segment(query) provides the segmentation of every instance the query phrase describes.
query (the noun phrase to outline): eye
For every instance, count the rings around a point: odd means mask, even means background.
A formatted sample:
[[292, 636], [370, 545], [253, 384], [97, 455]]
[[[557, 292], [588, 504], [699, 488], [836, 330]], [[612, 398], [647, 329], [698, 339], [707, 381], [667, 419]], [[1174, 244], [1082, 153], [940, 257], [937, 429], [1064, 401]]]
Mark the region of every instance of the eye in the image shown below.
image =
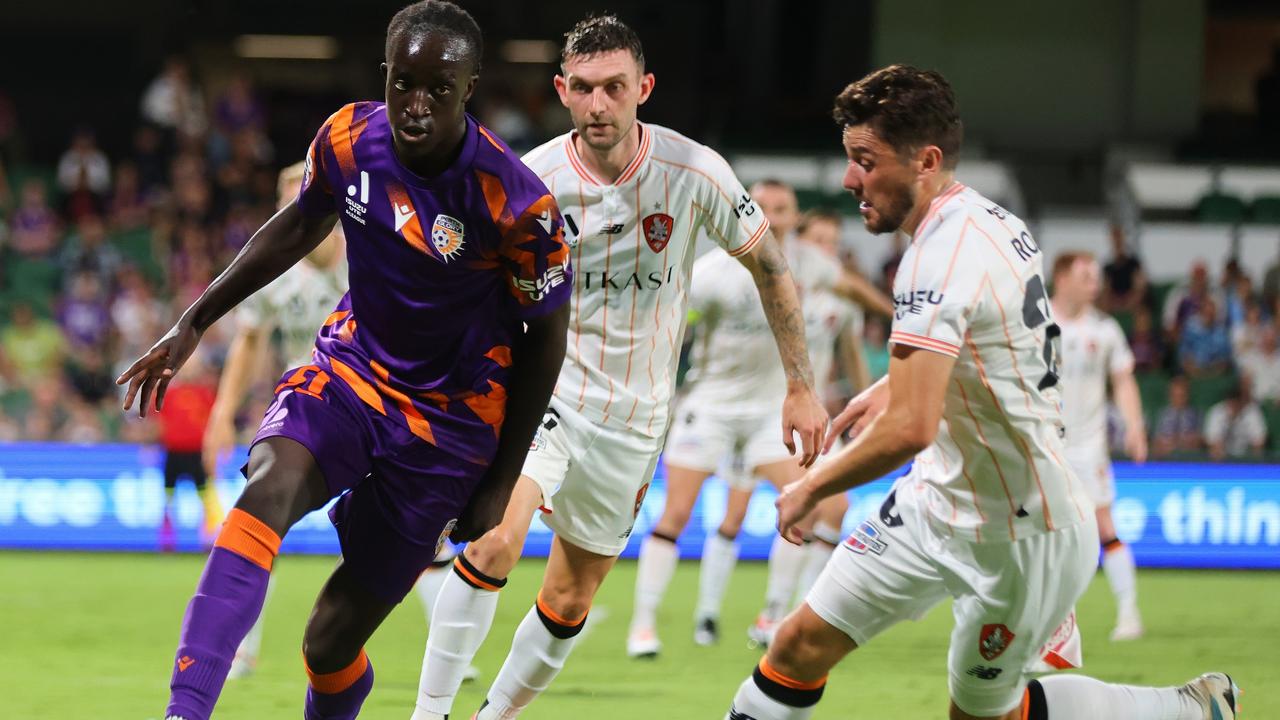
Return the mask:
[[450, 94], [452, 91], [452, 87], [447, 85], [440, 85], [433, 90], [433, 94], [440, 96], [444, 96]]
[[403, 79], [398, 79], [393, 82], [393, 88], [398, 91], [402, 92], [407, 90], [407, 85]]
[[608, 90], [610, 93], [614, 93], [618, 92], [622, 90], [622, 84], [617, 82], [609, 83]]

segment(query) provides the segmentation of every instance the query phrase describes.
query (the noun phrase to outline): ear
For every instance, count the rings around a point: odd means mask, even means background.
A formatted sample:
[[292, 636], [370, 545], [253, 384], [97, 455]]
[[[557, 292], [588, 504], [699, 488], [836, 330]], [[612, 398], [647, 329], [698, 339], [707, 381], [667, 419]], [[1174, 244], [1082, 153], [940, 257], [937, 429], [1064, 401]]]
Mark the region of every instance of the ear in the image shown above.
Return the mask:
[[641, 77], [640, 86], [640, 95], [638, 100], [638, 104], [644, 104], [654, 89], [656, 82], [655, 77], [653, 73], [646, 73]]
[[384, 76], [384, 82], [388, 73], [388, 66], [386, 62], [380, 63], [380, 73]]
[[916, 159], [920, 166], [920, 174], [923, 176], [930, 176], [943, 171], [943, 158], [941, 149], [935, 145], [928, 145], [918, 150]]
[[568, 107], [568, 91], [566, 78], [560, 74], [556, 74], [553, 79], [553, 85], [562, 104], [566, 107]]
[[479, 75], [478, 74], [470, 76], [464, 94], [463, 101], [464, 103], [469, 102], [478, 83]]

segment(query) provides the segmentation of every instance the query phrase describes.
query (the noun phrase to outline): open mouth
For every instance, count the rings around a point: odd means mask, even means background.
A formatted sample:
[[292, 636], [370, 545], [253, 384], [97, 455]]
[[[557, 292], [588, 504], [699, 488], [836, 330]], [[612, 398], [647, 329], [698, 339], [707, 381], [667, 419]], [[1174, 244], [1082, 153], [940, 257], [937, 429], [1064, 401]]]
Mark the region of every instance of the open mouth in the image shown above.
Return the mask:
[[430, 136], [430, 131], [426, 128], [415, 125], [408, 125], [398, 128], [397, 132], [402, 140], [408, 143], [420, 143], [426, 140]]
[[872, 209], [870, 205], [866, 201], [862, 201], [859, 205], [859, 211], [864, 217], [869, 215]]

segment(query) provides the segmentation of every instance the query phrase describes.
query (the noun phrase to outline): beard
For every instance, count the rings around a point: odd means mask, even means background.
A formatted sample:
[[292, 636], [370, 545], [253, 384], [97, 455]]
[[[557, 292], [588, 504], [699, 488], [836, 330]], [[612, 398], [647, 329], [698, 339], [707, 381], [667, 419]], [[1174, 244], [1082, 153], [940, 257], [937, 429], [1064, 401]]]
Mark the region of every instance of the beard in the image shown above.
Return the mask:
[[911, 185], [903, 184], [897, 187], [888, 189], [884, 201], [872, 207], [876, 215], [875, 221], [868, 217], [865, 223], [868, 231], [874, 234], [880, 234], [891, 233], [898, 230], [905, 222], [915, 204], [916, 196], [915, 190]]

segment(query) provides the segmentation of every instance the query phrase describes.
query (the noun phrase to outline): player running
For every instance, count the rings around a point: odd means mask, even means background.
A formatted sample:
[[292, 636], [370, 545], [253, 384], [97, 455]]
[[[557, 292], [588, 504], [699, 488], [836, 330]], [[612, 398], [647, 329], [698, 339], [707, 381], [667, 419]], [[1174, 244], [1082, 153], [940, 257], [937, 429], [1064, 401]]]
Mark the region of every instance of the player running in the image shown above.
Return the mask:
[[167, 335], [118, 379], [129, 384], [125, 407], [138, 400], [140, 414], [162, 406], [166, 386], [212, 322], [313, 250], [332, 230], [338, 212], [348, 243], [350, 289], [320, 329], [312, 363], [286, 373], [249, 451], [248, 484], [219, 535], [183, 622], [166, 717], [208, 720], [237, 647], [260, 612], [271, 566], [286, 530], [306, 514], [341, 495], [332, 512], [343, 557], [321, 592], [305, 629], [303, 652], [309, 680], [304, 713], [309, 718], [354, 719], [373, 685], [373, 670], [362, 647], [451, 535], [460, 541], [477, 537], [499, 521], [563, 361], [571, 276], [558, 208], [545, 187], [510, 150], [463, 111], [477, 81], [483, 39], [472, 16], [449, 2], [430, 0], [409, 6], [393, 16], [386, 35], [385, 103], [361, 102], [343, 107], [323, 125], [310, 149], [299, 198], [272, 217]]
[[754, 674], [739, 687], [727, 719], [794, 720], [809, 717], [822, 694], [828, 671], [844, 656], [899, 621], [916, 618], [951, 595], [955, 621], [948, 658], [951, 720], [1234, 720], [1237, 691], [1227, 675], [1210, 673], [1179, 687], [1157, 689], [1112, 685], [1074, 674], [1028, 681], [1027, 671], [1093, 576], [1099, 546], [1092, 502], [1065, 462], [1056, 359], [1057, 329], [1044, 291], [1041, 250], [1020, 220], [953, 178], [963, 131], [952, 90], [940, 74], [897, 65], [876, 71], [845, 89], [836, 99], [835, 114], [849, 162], [843, 185], [859, 198], [866, 228], [878, 234], [902, 229], [913, 238], [897, 272], [889, 375], [850, 403], [833, 425], [832, 434], [854, 427], [853, 443], [787, 488], [777, 501], [779, 532], [794, 542], [801, 536], [797, 524], [820, 499], [878, 478], [916, 456], [911, 472], [897, 483], [881, 510], [844, 541], [801, 607], [787, 617]]
[[[804, 472], [777, 437], [778, 413], [785, 387], [784, 370], [771, 346], [767, 316], [751, 288], [752, 276], [726, 253], [712, 250], [694, 264], [691, 306], [697, 317], [689, 382], [692, 388], [682, 401], [664, 451], [666, 466], [666, 498], [662, 516], [640, 546], [634, 610], [626, 647], [630, 657], [654, 657], [662, 647], [656, 629], [656, 613], [678, 561], [677, 539], [686, 526], [705, 480], [739, 450], [746, 473], [735, 473], [726, 515], [717, 531], [707, 537], [703, 551], [698, 601], [694, 620], [695, 641], [706, 646], [717, 641], [721, 603], [738, 556], [737, 538], [756, 477], [763, 477], [780, 489]], [[769, 219], [771, 232], [788, 259], [804, 309], [809, 356], [824, 381], [831, 369], [834, 341], [817, 298], [827, 292], [890, 315], [890, 301], [863, 278], [844, 272], [837, 261], [813, 246], [791, 237], [800, 216], [793, 188], [775, 179], [754, 183], [750, 195]], [[781, 548], [782, 562], [803, 565], [803, 551]], [[790, 608], [782, 607], [777, 619]]]
[[1117, 536], [1110, 509], [1116, 495], [1106, 433], [1106, 386], [1110, 378], [1113, 395], [1125, 424], [1125, 450], [1135, 462], [1144, 463], [1147, 455], [1146, 432], [1139, 391], [1133, 374], [1134, 359], [1119, 323], [1093, 306], [1100, 292], [1099, 265], [1091, 253], [1067, 252], [1057, 256], [1053, 266], [1053, 315], [1061, 330], [1061, 378], [1069, 392], [1063, 393], [1063, 415], [1067, 436], [1065, 459], [1095, 503], [1099, 535], [1103, 550], [1102, 566], [1117, 602], [1117, 621], [1110, 638], [1117, 641], [1137, 639], [1144, 632], [1137, 604], [1136, 573], [1132, 551]]
[[768, 317], [784, 368], [787, 391], [775, 435], [783, 435], [790, 450], [793, 430], [801, 435], [804, 465], [815, 460], [827, 417], [818, 403], [805, 347], [803, 318], [786, 259], [768, 232], [769, 223], [719, 154], [668, 129], [636, 121], [637, 107], [649, 98], [656, 80], [645, 71], [642, 45], [633, 31], [615, 16], [585, 18], [568, 33], [555, 85], [576, 129], [530, 152], [524, 159], [549, 186], [562, 207], [576, 271], [567, 359], [502, 524], [463, 551], [442, 589], [428, 639], [415, 720], [440, 718], [450, 714], [463, 671], [490, 630], [500, 591], [520, 555], [532, 518], [540, 506], [555, 535], [538, 599], [514, 633], [511, 649], [476, 718], [513, 718], [547, 687], [562, 667], [584, 625], [593, 596], [625, 545], [655, 468], [666, 430], [698, 232], [704, 232], [746, 268]]

